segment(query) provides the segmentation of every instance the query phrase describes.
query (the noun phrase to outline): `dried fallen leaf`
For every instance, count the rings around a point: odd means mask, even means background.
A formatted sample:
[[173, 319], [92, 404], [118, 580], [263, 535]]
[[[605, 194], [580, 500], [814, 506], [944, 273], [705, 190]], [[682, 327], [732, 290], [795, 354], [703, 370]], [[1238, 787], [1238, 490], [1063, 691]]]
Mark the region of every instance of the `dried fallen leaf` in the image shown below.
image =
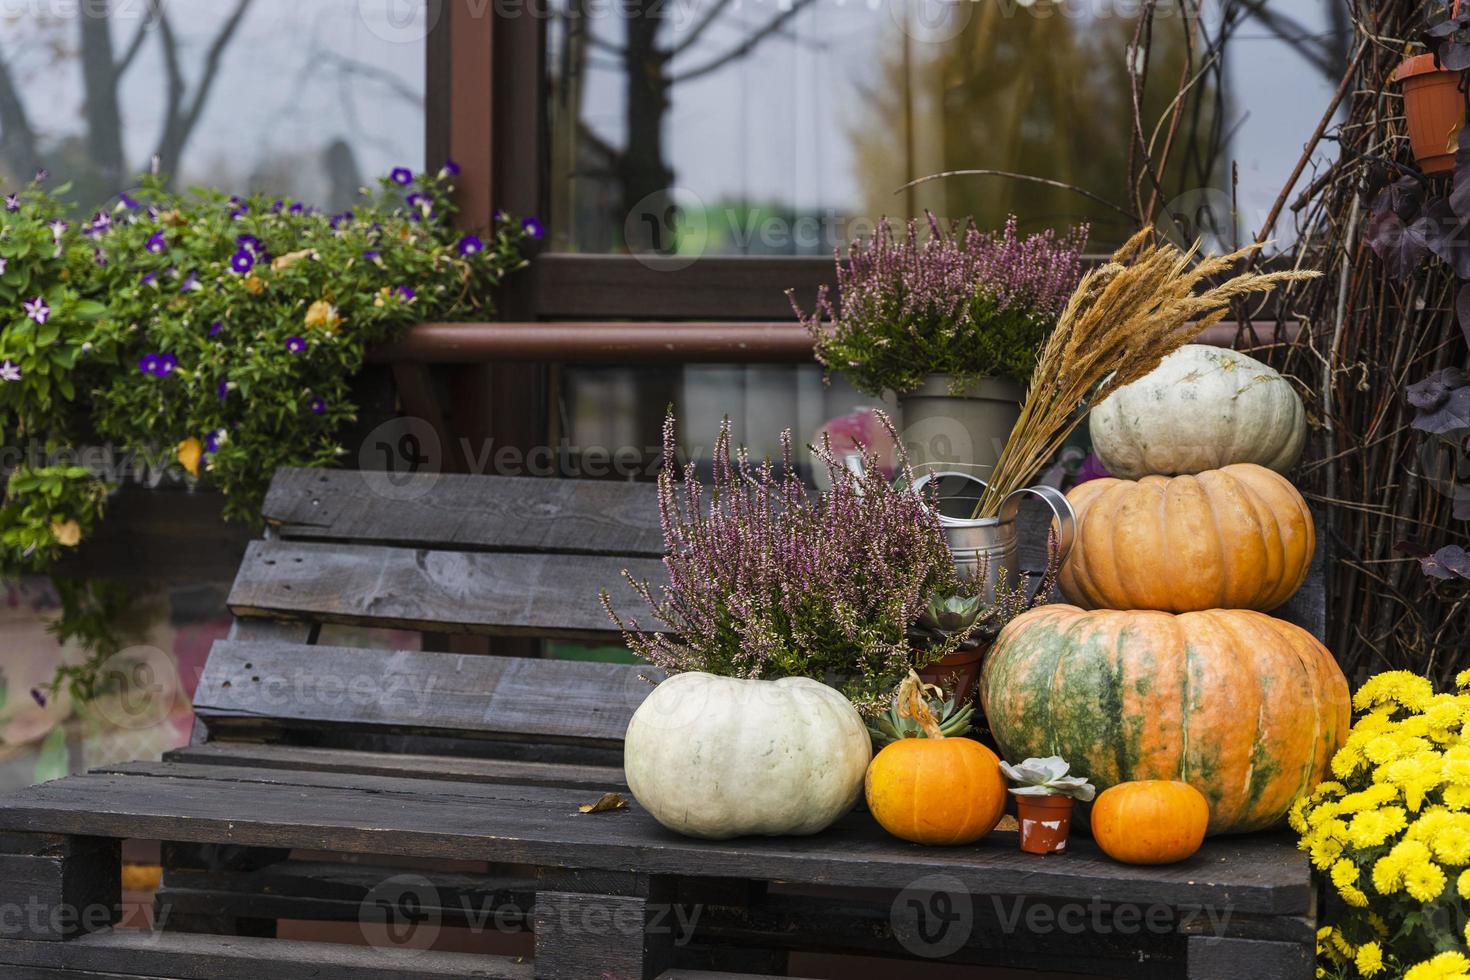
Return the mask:
[[595, 813], [627, 809], [629, 803], [616, 792], [604, 793], [594, 804], [583, 805], [578, 808], [580, 813]]

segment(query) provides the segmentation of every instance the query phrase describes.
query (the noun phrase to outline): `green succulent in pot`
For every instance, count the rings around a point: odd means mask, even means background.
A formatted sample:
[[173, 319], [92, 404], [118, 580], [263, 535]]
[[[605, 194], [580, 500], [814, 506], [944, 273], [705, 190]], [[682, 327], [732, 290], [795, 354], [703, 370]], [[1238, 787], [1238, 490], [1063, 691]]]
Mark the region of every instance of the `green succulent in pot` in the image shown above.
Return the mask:
[[[961, 701], [934, 684], [922, 684], [920, 690], [921, 696], [944, 737], [956, 737], [968, 733], [972, 726], [974, 709], [969, 699]], [[906, 738], [932, 737], [915, 718], [902, 713], [896, 700], [886, 711], [869, 719], [867, 727], [875, 748], [879, 749], [893, 742]]]

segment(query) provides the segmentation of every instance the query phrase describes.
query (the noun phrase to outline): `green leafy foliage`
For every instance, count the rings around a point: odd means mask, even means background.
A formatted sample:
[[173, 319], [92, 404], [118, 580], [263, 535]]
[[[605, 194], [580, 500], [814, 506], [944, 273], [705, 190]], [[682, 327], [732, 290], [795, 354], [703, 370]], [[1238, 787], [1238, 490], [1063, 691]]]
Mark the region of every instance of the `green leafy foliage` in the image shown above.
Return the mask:
[[0, 508], [0, 567], [12, 570], [43, 570], [88, 535], [102, 518], [110, 488], [85, 467], [63, 465], [46, 467], [22, 466], [13, 471], [7, 483], [4, 501]]

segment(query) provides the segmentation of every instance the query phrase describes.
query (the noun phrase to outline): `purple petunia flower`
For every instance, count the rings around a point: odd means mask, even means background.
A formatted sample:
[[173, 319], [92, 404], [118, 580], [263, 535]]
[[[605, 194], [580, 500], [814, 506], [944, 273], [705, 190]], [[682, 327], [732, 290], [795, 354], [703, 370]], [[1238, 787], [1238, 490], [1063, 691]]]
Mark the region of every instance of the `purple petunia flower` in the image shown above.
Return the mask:
[[395, 183], [405, 187], [413, 182], [413, 174], [411, 170], [405, 167], [398, 167], [393, 169], [390, 175], [390, 179]]
[[405, 200], [407, 205], [412, 208], [423, 211], [428, 209], [431, 204], [431, 199], [426, 195], [420, 192], [415, 192], [408, 195]]
[[119, 204], [127, 209], [136, 209], [140, 206], [138, 201], [126, 193], [119, 194]]
[[189, 292], [198, 288], [199, 282], [197, 274], [191, 271], [185, 279], [181, 286], [180, 292]]
[[221, 429], [212, 431], [206, 435], [204, 442], [204, 452], [211, 455], [217, 453], [220, 447], [225, 440], [226, 436], [225, 430]]
[[47, 225], [52, 233], [54, 239], [59, 240], [69, 227], [68, 223], [60, 219], [55, 219]]
[[52, 312], [42, 296], [22, 303], [24, 314], [38, 324], [44, 325]]
[[20, 381], [22, 377], [21, 369], [15, 363], [6, 358], [0, 365], [0, 379], [7, 383]]
[[149, 272], [142, 276], [140, 280], [140, 285], [150, 285], [155, 283], [157, 278], [156, 273]]
[[350, 211], [346, 211], [331, 216], [329, 223], [332, 229], [337, 229], [343, 224], [351, 221], [355, 215]]
[[312, 413], [319, 415], [325, 413], [327, 406], [325, 399], [319, 396], [311, 398], [309, 403], [309, 407]]
[[49, 178], [50, 175], [48, 170], [43, 168], [37, 170], [35, 174], [35, 182], [41, 182]]
[[411, 287], [405, 286], [400, 286], [395, 289], [395, 294], [402, 303], [408, 303], [413, 301], [416, 297], [416, 293]]
[[29, 692], [34, 702], [39, 706], [43, 708], [47, 706], [47, 698], [40, 688], [33, 687]]
[[153, 254], [161, 254], [168, 249], [167, 240], [164, 232], [160, 231], [152, 235], [147, 241], [145, 245], [146, 250]]
[[545, 233], [544, 228], [540, 222], [534, 217], [527, 217], [522, 222], [522, 227], [533, 240], [539, 240], [543, 238]]
[[230, 262], [231, 268], [235, 273], [243, 275], [251, 271], [255, 264], [255, 256], [247, 248], [242, 248], [232, 256]]
[[102, 248], [99, 247], [94, 250], [94, 263], [100, 267], [105, 267], [109, 264], [107, 259], [106, 254]]
[[217, 386], [217, 397], [222, 402], [227, 400], [229, 389], [229, 384], [227, 378], [221, 378]]
[[161, 359], [159, 355], [151, 353], [143, 356], [138, 363], [138, 368], [140, 372], [148, 375], [158, 375]]
[[305, 207], [303, 203], [298, 202], [292, 204], [288, 209], [288, 213], [293, 214], [301, 214], [305, 212]]
[[457, 246], [460, 257], [467, 257], [478, 253], [484, 250], [484, 243], [478, 236], [471, 234], [462, 237]]
[[291, 335], [286, 339], [285, 346], [288, 352], [294, 353], [298, 353], [304, 350], [306, 346], [305, 341], [299, 335]]
[[158, 364], [155, 373], [158, 377], [165, 377], [173, 373], [177, 366], [177, 358], [171, 354], [160, 354]]
[[458, 176], [461, 172], [461, 167], [452, 159], [446, 159], [441, 171], [441, 175], [446, 176]]
[[6, 196], [5, 201], [6, 209], [11, 212], [18, 211], [21, 205], [21, 201], [19, 195], [14, 192]]
[[368, 261], [377, 262], [380, 257], [380, 251], [375, 249], [370, 249], [363, 252], [362, 258]]
[[222, 321], [215, 321], [211, 326], [208, 332], [208, 337], [215, 338], [222, 332], [224, 325]]

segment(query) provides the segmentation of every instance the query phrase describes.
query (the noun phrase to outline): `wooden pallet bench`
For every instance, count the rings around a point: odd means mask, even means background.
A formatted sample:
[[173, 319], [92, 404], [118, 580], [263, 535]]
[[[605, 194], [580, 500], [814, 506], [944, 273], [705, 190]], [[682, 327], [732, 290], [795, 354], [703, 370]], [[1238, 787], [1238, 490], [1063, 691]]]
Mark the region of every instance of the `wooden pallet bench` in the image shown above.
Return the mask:
[[[604, 586], [631, 612], [620, 570], [656, 579], [661, 536], [649, 485], [482, 477], [390, 478], [375, 474], [281, 470], [265, 505], [272, 531], [249, 548], [229, 599], [237, 625], [212, 651], [194, 699], [198, 720], [192, 744], [159, 763], [119, 764], [0, 798], [0, 977], [43, 980], [61, 977], [316, 980], [424, 977], [710, 980], [787, 975], [793, 952], [838, 953], [1139, 978], [1296, 980], [1313, 976], [1314, 893], [1305, 858], [1282, 835], [1213, 840], [1189, 862], [1157, 869], [1114, 864], [1083, 838], [1059, 859], [1021, 855], [1011, 834], [996, 833], [969, 847], [929, 849], [890, 838], [860, 809], [816, 837], [695, 841], [664, 830], [636, 805], [600, 814], [579, 811], [608, 792], [623, 792], [621, 733], [659, 672], [648, 666], [320, 644], [321, 624], [617, 642], [596, 599]], [[165, 840], [165, 877], [155, 908], [161, 931], [117, 930], [121, 839]], [[281, 921], [348, 925], [367, 946], [276, 938]], [[486, 939], [473, 953], [429, 948], [451, 933]]]

